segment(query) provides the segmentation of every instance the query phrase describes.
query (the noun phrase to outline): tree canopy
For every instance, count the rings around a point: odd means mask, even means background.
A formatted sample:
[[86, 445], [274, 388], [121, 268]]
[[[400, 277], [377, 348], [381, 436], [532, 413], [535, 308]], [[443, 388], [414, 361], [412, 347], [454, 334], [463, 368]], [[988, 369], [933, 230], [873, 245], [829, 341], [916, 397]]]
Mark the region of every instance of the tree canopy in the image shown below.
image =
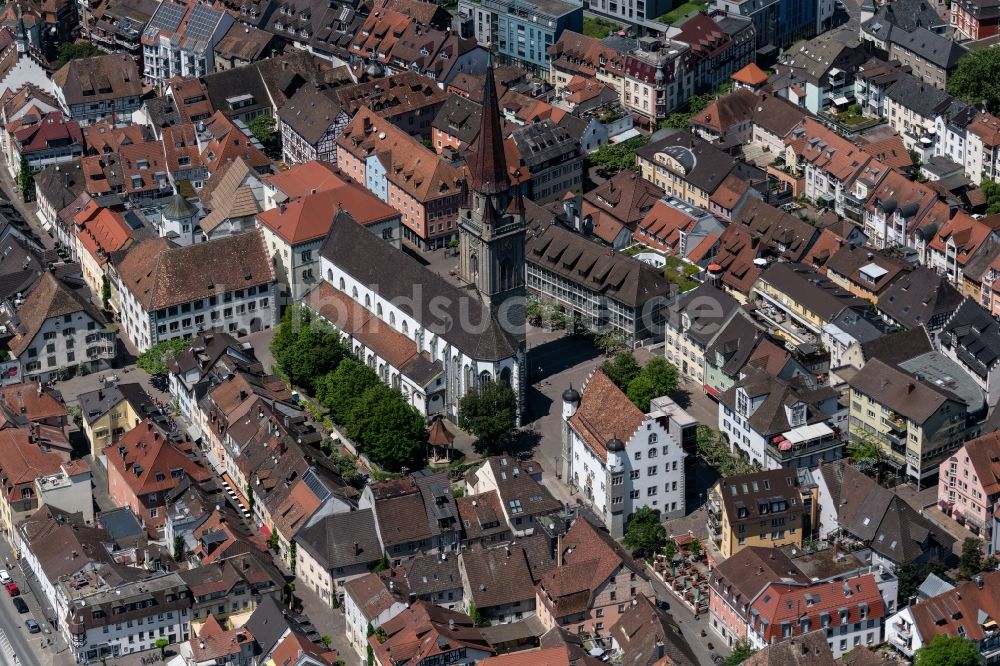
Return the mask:
[[56, 64], [56, 70], [73, 60], [92, 57], [106, 54], [105, 52], [95, 45], [89, 42], [82, 42], [78, 43], [67, 43], [63, 44], [59, 47], [58, 58]]
[[335, 422], [343, 425], [347, 424], [357, 403], [367, 388], [379, 383], [378, 377], [374, 371], [352, 357], [348, 357], [343, 360], [332, 373], [329, 373], [317, 381], [316, 397], [330, 412], [330, 416]]
[[904, 560], [893, 569], [898, 581], [897, 602], [900, 607], [907, 605], [910, 598], [916, 596], [919, 587], [931, 572], [940, 576], [945, 572], [945, 565], [939, 561], [917, 564], [909, 560]]
[[317, 382], [325, 375], [338, 367], [340, 363], [349, 353], [343, 343], [340, 335], [327, 322], [315, 319], [305, 308], [292, 307], [287, 310], [272, 339], [270, 348], [275, 359], [291, 384], [305, 388], [312, 394], [317, 394]]
[[247, 127], [258, 141], [266, 146], [275, 142], [277, 138], [276, 131], [276, 121], [273, 116], [264, 114], [254, 117], [247, 123]]
[[611, 359], [604, 362], [601, 367], [603, 372], [623, 391], [627, 390], [628, 385], [636, 378], [640, 371], [640, 367], [634, 356], [631, 352], [620, 352]]
[[962, 550], [959, 563], [959, 573], [964, 578], [969, 578], [985, 570], [983, 558], [983, 544], [982, 540], [972, 537], [968, 537], [963, 540]]
[[380, 383], [368, 388], [356, 403], [347, 427], [350, 437], [361, 444], [366, 454], [380, 465], [393, 470], [398, 470], [418, 464], [421, 452], [424, 422], [420, 414], [411, 406], [404, 402], [397, 391]]
[[512, 388], [505, 381], [486, 381], [476, 389], [468, 392], [459, 403], [458, 426], [475, 436], [488, 453], [500, 453], [516, 427], [517, 399]]
[[944, 634], [936, 634], [930, 643], [919, 649], [914, 653], [913, 662], [914, 666], [978, 666], [983, 663], [978, 649], [975, 643], [961, 637]]
[[954, 72], [948, 76], [947, 89], [950, 94], [972, 105], [978, 105], [984, 102], [990, 110], [996, 112], [1000, 107], [1000, 53], [995, 49], [986, 48], [972, 51], [963, 56]]
[[743, 458], [732, 454], [730, 446], [722, 433], [706, 425], [699, 425], [696, 432], [698, 452], [708, 464], [717, 469], [721, 475], [725, 477], [752, 472], [754, 467]]
[[191, 342], [191, 337], [186, 337], [162, 341], [139, 355], [136, 362], [137, 366], [151, 375], [166, 375], [168, 371], [167, 363], [179, 353], [187, 349]]
[[648, 506], [641, 506], [633, 512], [628, 521], [623, 540], [625, 545], [637, 556], [649, 556], [659, 552], [666, 542], [666, 530], [660, 521], [659, 514]]
[[603, 145], [595, 152], [587, 156], [587, 162], [610, 171], [638, 170], [635, 152], [649, 141], [647, 136], [638, 136], [617, 144], [609, 144]]
[[650, 402], [654, 398], [676, 391], [678, 384], [677, 368], [661, 357], [655, 357], [645, 365], [628, 385], [626, 392], [629, 399], [644, 413], [649, 411]]
[[756, 652], [746, 638], [740, 638], [734, 644], [730, 655], [722, 662], [722, 666], [738, 666], [751, 657]]

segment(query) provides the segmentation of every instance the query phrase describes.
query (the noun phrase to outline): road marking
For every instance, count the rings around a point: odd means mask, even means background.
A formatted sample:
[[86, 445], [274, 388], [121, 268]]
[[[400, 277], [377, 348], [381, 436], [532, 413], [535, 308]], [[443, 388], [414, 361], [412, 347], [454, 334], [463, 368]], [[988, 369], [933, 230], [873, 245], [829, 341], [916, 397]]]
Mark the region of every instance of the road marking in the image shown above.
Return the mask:
[[0, 648], [3, 652], [4, 662], [10, 664], [20, 664], [19, 659], [5, 632], [0, 628]]

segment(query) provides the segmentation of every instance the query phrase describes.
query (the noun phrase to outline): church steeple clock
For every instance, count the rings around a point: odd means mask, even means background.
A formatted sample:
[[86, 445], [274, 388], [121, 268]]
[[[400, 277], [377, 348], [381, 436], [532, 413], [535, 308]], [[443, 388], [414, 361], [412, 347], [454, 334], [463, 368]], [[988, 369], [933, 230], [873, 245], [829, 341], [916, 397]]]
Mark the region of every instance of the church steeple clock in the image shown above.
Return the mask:
[[[525, 225], [524, 206], [519, 185], [512, 186], [507, 166], [492, 61], [487, 71], [483, 101], [483, 117], [475, 151], [470, 160], [470, 179], [466, 204], [459, 209], [460, 243], [460, 275], [465, 282], [473, 286], [504, 328], [518, 340], [520, 348], [524, 350], [525, 326], [524, 298], [525, 294]], [[521, 175], [515, 172], [515, 180]]]

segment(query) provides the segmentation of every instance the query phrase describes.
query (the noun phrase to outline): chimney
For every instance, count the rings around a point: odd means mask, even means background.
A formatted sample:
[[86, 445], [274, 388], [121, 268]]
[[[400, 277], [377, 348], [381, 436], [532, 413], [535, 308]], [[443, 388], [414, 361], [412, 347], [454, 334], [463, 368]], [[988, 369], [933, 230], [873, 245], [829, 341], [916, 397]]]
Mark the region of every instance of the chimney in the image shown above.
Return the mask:
[[453, 618], [449, 618], [448, 624], [449, 626], [449, 630], [454, 631], [455, 627], [455, 623]]
[[354, 554], [355, 556], [360, 555], [361, 550], [359, 542], [355, 541], [353, 545], [354, 550]]
[[984, 585], [984, 579], [982, 575], [977, 575], [974, 580], [978, 589], [983, 589]]

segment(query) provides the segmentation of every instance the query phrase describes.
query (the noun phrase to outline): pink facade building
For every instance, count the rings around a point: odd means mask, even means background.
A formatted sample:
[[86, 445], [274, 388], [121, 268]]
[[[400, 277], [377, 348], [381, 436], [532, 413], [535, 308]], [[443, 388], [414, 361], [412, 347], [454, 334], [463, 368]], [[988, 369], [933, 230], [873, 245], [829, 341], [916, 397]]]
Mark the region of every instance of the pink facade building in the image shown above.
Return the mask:
[[993, 508], [1000, 496], [1000, 433], [994, 432], [970, 441], [941, 463], [939, 472], [938, 499], [939, 506], [957, 520], [964, 523], [974, 532], [982, 536], [989, 543], [993, 520]]

